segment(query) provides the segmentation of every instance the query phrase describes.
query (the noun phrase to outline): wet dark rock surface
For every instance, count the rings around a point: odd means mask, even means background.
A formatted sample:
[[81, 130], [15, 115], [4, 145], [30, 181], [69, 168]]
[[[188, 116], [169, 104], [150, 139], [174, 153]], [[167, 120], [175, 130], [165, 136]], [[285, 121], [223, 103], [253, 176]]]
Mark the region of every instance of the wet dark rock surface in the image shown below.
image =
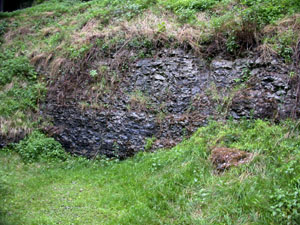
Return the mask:
[[3, 135], [0, 135], [0, 148], [3, 148], [5, 145], [6, 147], [6, 145], [9, 141], [10, 140], [6, 140], [8, 139]]
[[208, 71], [204, 60], [198, 59], [192, 55], [185, 53], [179, 50], [175, 51], [175, 50], [161, 55], [161, 58], [155, 59], [147, 59], [138, 61], [135, 66], [129, 79], [128, 91], [140, 90], [151, 98], [151, 102], [157, 105], [164, 104], [166, 112], [173, 113], [180, 113], [181, 114], [189, 108], [194, 97], [204, 92], [209, 85], [209, 71]]
[[26, 132], [20, 132], [13, 135], [14, 136], [10, 135], [4, 135], [0, 134], [0, 149], [4, 147], [10, 143], [16, 143], [23, 139], [25, 135], [24, 133]]
[[146, 140], [155, 136], [155, 140], [151, 148], [153, 150], [159, 148], [174, 146], [185, 137], [191, 135], [197, 128], [206, 124], [209, 118], [216, 119], [225, 119], [231, 116], [235, 119], [248, 118], [273, 118], [278, 119], [290, 117], [295, 105], [296, 94], [289, 76], [291, 69], [282, 62], [275, 60], [265, 62], [256, 56], [232, 61], [216, 58], [210, 63], [182, 50], [162, 50], [155, 58], [138, 60], [132, 67], [130, 71], [119, 84], [118, 89], [99, 98], [99, 105], [106, 105], [97, 109], [81, 109], [76, 101], [60, 106], [54, 102], [48, 102], [43, 109], [44, 114], [51, 117], [55, 131], [52, 135], [71, 153], [92, 157], [98, 154], [114, 157], [125, 158], [133, 155], [137, 152], [145, 150]]
[[90, 157], [100, 154], [110, 157], [114, 157], [125, 158], [131, 156], [139, 150], [143, 149], [145, 138], [151, 137], [157, 133], [157, 129], [154, 116], [148, 116], [144, 113], [118, 111], [110, 112], [103, 112], [87, 111], [83, 112], [73, 107], [55, 107], [56, 112], [53, 116], [54, 124], [57, 129], [54, 133], [54, 136], [65, 148], [73, 153]]
[[272, 61], [272, 63], [262, 63], [258, 58], [254, 63], [250, 64], [247, 70], [249, 77], [245, 83], [245, 87], [240, 90], [234, 95], [230, 109], [232, 115], [235, 119], [239, 119], [243, 117], [250, 118], [250, 117], [257, 118], [265, 118], [278, 120], [287, 118], [291, 116], [294, 110], [297, 114], [297, 108], [294, 108], [296, 97], [296, 90], [292, 87], [297, 84], [292, 84], [289, 75], [291, 69], [282, 63], [283, 62]]

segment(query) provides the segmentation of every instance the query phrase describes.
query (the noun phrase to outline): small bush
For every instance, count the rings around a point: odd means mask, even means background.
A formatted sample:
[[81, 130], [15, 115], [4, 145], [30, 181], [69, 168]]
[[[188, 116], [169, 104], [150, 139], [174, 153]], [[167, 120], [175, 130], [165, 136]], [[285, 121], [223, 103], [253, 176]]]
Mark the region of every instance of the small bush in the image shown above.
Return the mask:
[[22, 158], [25, 162], [33, 162], [39, 160], [63, 160], [67, 159], [67, 155], [66, 153], [60, 144], [52, 138], [50, 138], [43, 134], [38, 131], [34, 131], [32, 134], [22, 141], [14, 146], [15, 151], [19, 153]]

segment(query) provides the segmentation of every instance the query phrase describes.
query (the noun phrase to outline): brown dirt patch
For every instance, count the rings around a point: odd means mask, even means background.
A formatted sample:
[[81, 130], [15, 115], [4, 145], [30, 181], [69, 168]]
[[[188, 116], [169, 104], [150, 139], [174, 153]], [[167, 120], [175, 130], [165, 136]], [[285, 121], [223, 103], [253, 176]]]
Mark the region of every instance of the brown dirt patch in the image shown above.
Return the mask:
[[242, 164], [249, 163], [253, 158], [253, 154], [248, 152], [243, 151], [236, 149], [222, 147], [218, 147], [213, 149], [211, 154], [210, 159], [218, 172], [221, 172], [233, 166], [237, 166]]

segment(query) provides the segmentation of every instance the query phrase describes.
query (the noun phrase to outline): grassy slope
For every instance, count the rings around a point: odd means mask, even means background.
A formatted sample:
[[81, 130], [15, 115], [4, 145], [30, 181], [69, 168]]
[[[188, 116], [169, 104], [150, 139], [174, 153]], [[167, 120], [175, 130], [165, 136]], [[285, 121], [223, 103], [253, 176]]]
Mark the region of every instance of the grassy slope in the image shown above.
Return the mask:
[[[6, 153], [2, 152], [0, 156], [0, 171], [2, 175], [1, 188], [1, 214], [0, 223], [5, 224], [184, 224], [288, 224], [298, 224], [300, 217], [293, 210], [299, 211], [299, 195], [296, 191], [299, 180], [300, 164], [298, 128], [291, 133], [289, 138], [284, 138], [285, 134], [294, 127], [293, 123], [287, 123], [276, 126], [262, 121], [250, 122], [245, 121], [238, 124], [230, 122], [226, 124], [211, 123], [208, 127], [199, 129], [192, 138], [170, 150], [162, 150], [158, 152], [140, 154], [131, 159], [120, 162], [102, 160], [98, 161], [91, 161], [71, 158], [64, 162], [56, 162], [24, 164], [20, 158], [12, 152]], [[216, 174], [208, 158], [210, 148], [216, 144], [216, 139], [221, 146], [235, 147], [255, 153], [255, 158], [250, 164], [232, 169], [222, 174]]]

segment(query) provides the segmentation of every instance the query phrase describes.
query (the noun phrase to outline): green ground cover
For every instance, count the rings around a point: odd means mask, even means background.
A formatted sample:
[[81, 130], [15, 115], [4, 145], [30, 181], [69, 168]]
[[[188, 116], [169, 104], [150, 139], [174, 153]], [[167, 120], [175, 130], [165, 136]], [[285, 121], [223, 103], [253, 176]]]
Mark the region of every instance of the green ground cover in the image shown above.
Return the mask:
[[[42, 135], [34, 134], [35, 138], [29, 138], [6, 151], [1, 150], [0, 161], [1, 184], [0, 213], [0, 223], [5, 224], [129, 224], [298, 224], [300, 220], [299, 213], [299, 174], [300, 170], [299, 137], [299, 128], [294, 128], [294, 122], [287, 122], [277, 125], [257, 120], [238, 123], [230, 122], [223, 124], [211, 122], [209, 126], [200, 129], [188, 140], [169, 150], [163, 150], [153, 153], [141, 153], [132, 158], [121, 162], [103, 159], [89, 160], [67, 156], [57, 150], [55, 157], [50, 153], [59, 147], [53, 148], [53, 140]], [[216, 174], [209, 158], [210, 150], [217, 142], [222, 146], [242, 149], [254, 153], [255, 157], [250, 163], [228, 170], [221, 174]], [[41, 155], [34, 162], [30, 162], [28, 155], [31, 151], [32, 156]], [[27, 154], [16, 154], [20, 147], [27, 150]], [[42, 147], [48, 154], [37, 153]], [[56, 156], [63, 156], [60, 160]]]

